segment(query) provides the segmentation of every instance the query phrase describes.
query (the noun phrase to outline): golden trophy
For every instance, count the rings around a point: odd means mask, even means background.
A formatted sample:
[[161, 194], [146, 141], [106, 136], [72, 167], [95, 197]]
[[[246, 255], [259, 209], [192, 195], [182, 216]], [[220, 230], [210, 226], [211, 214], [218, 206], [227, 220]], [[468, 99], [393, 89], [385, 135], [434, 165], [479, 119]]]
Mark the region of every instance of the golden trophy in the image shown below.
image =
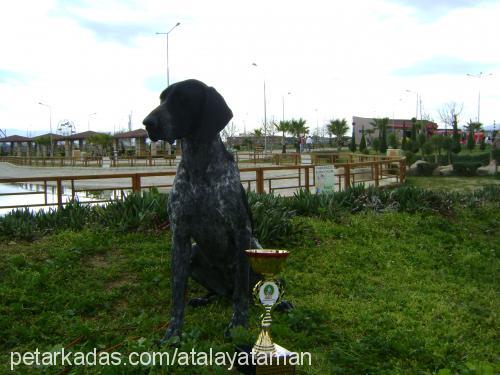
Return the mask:
[[253, 289], [253, 293], [254, 299], [257, 305], [262, 305], [264, 309], [261, 322], [261, 330], [251, 352], [253, 356], [257, 358], [265, 356], [269, 359], [265, 366], [257, 366], [256, 371], [257, 374], [295, 374], [295, 366], [286, 365], [286, 358], [290, 356], [290, 352], [272, 341], [270, 331], [270, 327], [272, 322], [271, 311], [281, 299], [284, 293], [284, 290], [281, 284], [275, 277], [283, 268], [289, 252], [285, 250], [259, 249], [245, 250], [252, 268], [257, 273], [263, 275], [263, 279], [258, 282]]

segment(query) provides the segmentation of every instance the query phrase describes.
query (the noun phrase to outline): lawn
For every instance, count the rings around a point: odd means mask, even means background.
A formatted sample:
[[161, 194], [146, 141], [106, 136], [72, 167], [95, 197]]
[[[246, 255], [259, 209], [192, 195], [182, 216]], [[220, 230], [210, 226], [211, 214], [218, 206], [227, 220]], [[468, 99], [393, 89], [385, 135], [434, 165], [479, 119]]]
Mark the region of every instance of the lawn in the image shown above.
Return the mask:
[[424, 177], [408, 176], [406, 179], [408, 184], [411, 185], [427, 189], [435, 190], [461, 192], [469, 192], [477, 190], [486, 185], [495, 185], [500, 186], [500, 177], [491, 177], [487, 176], [481, 177], [456, 177], [452, 176], [446, 177], [440, 176]]
[[[498, 253], [500, 246], [498, 205], [490, 203], [477, 208], [459, 209], [451, 216], [388, 211], [381, 213], [367, 212], [348, 214], [336, 221], [299, 217], [294, 219], [308, 229], [299, 243], [289, 247], [291, 253], [283, 276], [286, 281], [286, 296], [296, 307], [290, 313], [275, 313], [272, 329], [273, 339], [290, 350], [312, 352], [312, 366], [299, 367], [299, 373], [316, 374], [442, 374], [463, 373], [474, 374], [499, 372], [498, 313], [500, 285]], [[155, 350], [155, 342], [162, 334], [169, 317], [170, 291], [170, 248], [169, 231], [119, 233], [100, 228], [60, 232], [29, 242], [4, 238], [0, 254], [0, 374], [8, 371], [10, 351], [57, 351], [63, 346], [74, 351], [111, 350], [123, 352]], [[231, 303], [226, 300], [219, 300], [207, 307], [186, 309], [185, 335], [180, 349], [232, 351], [233, 343], [222, 335], [231, 314]], [[223, 368], [97, 367], [84, 368], [37, 368], [19, 367], [15, 373], [47, 373], [166, 374], [227, 373]], [[249, 336], [256, 337], [260, 310], [252, 306]], [[203, 291], [193, 283], [190, 290], [191, 296], [201, 295]]]

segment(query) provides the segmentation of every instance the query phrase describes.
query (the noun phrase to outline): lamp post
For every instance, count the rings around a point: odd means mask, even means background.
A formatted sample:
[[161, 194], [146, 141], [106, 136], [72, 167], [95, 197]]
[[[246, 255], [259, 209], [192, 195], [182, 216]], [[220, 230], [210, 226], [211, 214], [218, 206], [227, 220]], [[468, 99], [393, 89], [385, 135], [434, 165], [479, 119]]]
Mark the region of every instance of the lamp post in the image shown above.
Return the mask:
[[167, 49], [166, 48], [167, 53], [167, 86], [169, 86], [169, 35], [176, 27], [180, 25], [180, 23], [178, 22], [167, 32], [156, 32], [156, 35], [166, 35], [166, 39], [167, 45], [166, 43]]
[[90, 131], [90, 120], [91, 116], [93, 116], [97, 114], [95, 111], [94, 113], [92, 113], [88, 114], [88, 131]]
[[[265, 79], [264, 77], [263, 84], [263, 88], [264, 108], [264, 151], [266, 154], [267, 150], [267, 108], [266, 89], [266, 84]], [[258, 68], [259, 67], [255, 62], [251, 65]]]
[[53, 157], [54, 153], [53, 137], [52, 132], [52, 109], [50, 105], [45, 104], [41, 102], [40, 102], [37, 104], [47, 107], [49, 110], [49, 118], [50, 136], [49, 134], [50, 140], [50, 156]]
[[416, 94], [416, 112], [415, 119], [418, 119], [419, 105], [419, 93], [411, 90], [409, 90], [407, 88], [406, 92], [412, 93]]
[[316, 115], [316, 129], [317, 127], [316, 131], [318, 135], [319, 133], [319, 123], [318, 110], [316, 107], [315, 111]]
[[[282, 120], [284, 123], [285, 119], [285, 95], [282, 95]], [[288, 92], [287, 95], [291, 95], [291, 92]]]
[[[493, 74], [491, 73], [486, 74], [482, 72], [477, 73], [479, 74], [471, 74], [467, 73], [467, 76], [474, 78], [478, 78], [479, 80], [483, 77], [490, 76]], [[479, 82], [478, 96], [478, 103], [477, 120], [478, 124], [480, 121], [480, 103], [481, 95], [480, 88], [480, 84]]]

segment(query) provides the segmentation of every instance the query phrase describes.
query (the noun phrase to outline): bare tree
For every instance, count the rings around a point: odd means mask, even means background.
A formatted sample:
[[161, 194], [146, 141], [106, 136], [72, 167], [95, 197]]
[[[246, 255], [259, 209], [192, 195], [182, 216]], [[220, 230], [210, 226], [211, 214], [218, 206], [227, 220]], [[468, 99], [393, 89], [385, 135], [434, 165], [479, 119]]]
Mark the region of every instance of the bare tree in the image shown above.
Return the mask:
[[237, 127], [234, 123], [233, 121], [225, 127], [221, 132], [222, 139], [225, 140], [229, 147], [233, 146], [230, 144], [231, 138], [232, 138], [237, 135], [238, 128]]
[[438, 110], [441, 121], [445, 124], [446, 130], [448, 126], [453, 127], [453, 122], [458, 118], [461, 113], [463, 109], [463, 103], [458, 104], [454, 101], [443, 104]]
[[430, 122], [434, 122], [433, 118], [432, 117], [429, 113], [425, 112], [422, 112], [421, 116], [421, 120], [429, 121]]

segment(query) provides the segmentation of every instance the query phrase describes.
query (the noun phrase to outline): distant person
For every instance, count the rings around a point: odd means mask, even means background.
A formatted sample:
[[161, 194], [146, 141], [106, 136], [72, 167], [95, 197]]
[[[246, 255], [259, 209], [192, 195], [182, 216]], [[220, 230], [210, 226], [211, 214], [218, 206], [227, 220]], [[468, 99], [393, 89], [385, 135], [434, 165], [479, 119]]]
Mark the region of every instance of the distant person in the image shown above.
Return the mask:
[[311, 137], [312, 136], [308, 136], [306, 140], [306, 147], [309, 152], [311, 152], [313, 145], [313, 141]]
[[299, 139], [299, 144], [300, 150], [299, 150], [301, 154], [304, 151], [305, 141], [304, 137], [301, 136]]

